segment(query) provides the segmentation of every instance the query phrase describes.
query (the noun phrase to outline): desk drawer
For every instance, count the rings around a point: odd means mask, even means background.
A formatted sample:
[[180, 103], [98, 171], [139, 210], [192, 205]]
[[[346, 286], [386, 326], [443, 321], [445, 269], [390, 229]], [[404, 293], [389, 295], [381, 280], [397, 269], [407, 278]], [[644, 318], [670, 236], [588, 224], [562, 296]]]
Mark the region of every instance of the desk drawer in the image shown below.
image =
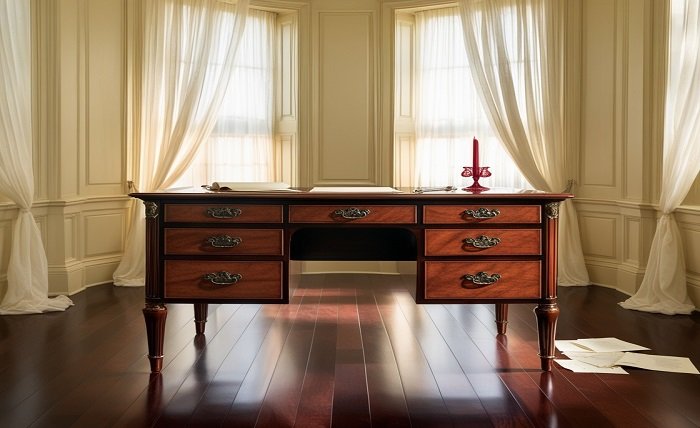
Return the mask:
[[165, 298], [206, 299], [282, 299], [282, 262], [242, 262], [166, 260], [165, 265]]
[[541, 213], [540, 206], [536, 205], [497, 205], [482, 204], [478, 205], [436, 205], [424, 206], [424, 224], [448, 224], [452, 223], [467, 224], [486, 224], [539, 223], [541, 220]]
[[190, 228], [166, 228], [165, 233], [165, 255], [199, 255], [204, 254], [227, 255], [283, 255], [283, 231], [279, 229], [260, 229]]
[[542, 253], [540, 229], [464, 229], [426, 229], [425, 234], [425, 256], [459, 256], [467, 254], [480, 255], [538, 255]]
[[[540, 297], [541, 279], [541, 261], [481, 261], [477, 262], [425, 262], [425, 299], [535, 299]], [[465, 278], [467, 274], [476, 278]]]
[[416, 207], [412, 205], [358, 205], [354, 206], [344, 205], [294, 205], [289, 207], [289, 219], [290, 223], [337, 223], [392, 224], [412, 224], [416, 223]]
[[258, 205], [236, 204], [204, 204], [200, 205], [184, 204], [167, 204], [165, 208], [164, 221], [169, 222], [234, 223], [282, 223], [283, 218], [281, 205]]

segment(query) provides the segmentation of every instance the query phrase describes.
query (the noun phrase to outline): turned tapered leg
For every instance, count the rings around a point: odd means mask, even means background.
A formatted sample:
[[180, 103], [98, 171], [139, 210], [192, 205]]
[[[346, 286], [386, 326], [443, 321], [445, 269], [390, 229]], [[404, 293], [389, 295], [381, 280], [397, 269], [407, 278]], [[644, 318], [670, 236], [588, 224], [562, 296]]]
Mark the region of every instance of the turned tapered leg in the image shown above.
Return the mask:
[[496, 303], [495, 308], [496, 322], [498, 334], [505, 334], [507, 326], [508, 320], [508, 304]]
[[148, 356], [152, 373], [157, 373], [161, 371], [163, 358], [163, 349], [165, 328], [165, 324], [167, 316], [167, 308], [162, 304], [158, 304], [146, 303], [145, 307], [143, 311], [146, 327], [148, 347]]
[[204, 303], [194, 303], [194, 311], [196, 334], [199, 335], [205, 333], [205, 326], [207, 321], [208, 313], [208, 304]]
[[539, 353], [541, 360], [541, 368], [545, 371], [551, 371], [552, 361], [555, 356], [555, 340], [556, 326], [559, 310], [557, 303], [540, 303], [534, 310], [537, 320], [538, 331]]

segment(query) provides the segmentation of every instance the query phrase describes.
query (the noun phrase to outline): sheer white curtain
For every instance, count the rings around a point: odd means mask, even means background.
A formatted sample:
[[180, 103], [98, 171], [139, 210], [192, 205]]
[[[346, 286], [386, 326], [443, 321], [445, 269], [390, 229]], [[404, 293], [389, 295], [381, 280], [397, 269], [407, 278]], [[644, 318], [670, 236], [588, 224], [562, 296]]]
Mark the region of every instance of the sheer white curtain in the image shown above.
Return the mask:
[[633, 296], [620, 304], [623, 308], [668, 314], [689, 314], [695, 309], [687, 293], [686, 270], [682, 238], [673, 212], [680, 205], [700, 171], [700, 3], [696, 0], [671, 0], [669, 51], [663, 149], [662, 184], [660, 199], [660, 209], [661, 213], [650, 251], [646, 272], [639, 289]]
[[[134, 182], [137, 189], [143, 192], [163, 190], [172, 186], [190, 165], [200, 145], [209, 135], [215, 124], [218, 112], [227, 88], [234, 65], [235, 56], [244, 28], [249, 4], [248, 0], [238, 0], [236, 5], [216, 0], [150, 0], [143, 3], [144, 11], [143, 70], [141, 78], [140, 121], [140, 136], [134, 145]], [[138, 286], [145, 284], [145, 228], [144, 209], [140, 201], [134, 201], [124, 255], [120, 264], [113, 276], [115, 285]]]
[[472, 166], [472, 138], [477, 137], [480, 143], [480, 162], [482, 166], [489, 166], [493, 176], [479, 180], [485, 187], [531, 188], [500, 143], [483, 110], [481, 101], [469, 71], [469, 61], [466, 54], [461, 20], [458, 8], [441, 8], [416, 12], [416, 159], [415, 172], [417, 186], [444, 186], [451, 185], [462, 187], [472, 184], [460, 176], [464, 166]]
[[[459, 0], [465, 42], [473, 76], [488, 117], [498, 136], [527, 180], [537, 189], [559, 193], [566, 188], [570, 179], [567, 175], [567, 144], [563, 129], [564, 25], [563, 9], [566, 0]], [[589, 285], [589, 279], [583, 256], [576, 212], [572, 202], [568, 201], [561, 205], [559, 219], [559, 285]]]
[[48, 265], [40, 233], [31, 211], [34, 195], [34, 182], [32, 160], [31, 99], [31, 83], [30, 2], [25, 0], [0, 0], [0, 194], [9, 198], [20, 208], [14, 223], [7, 276], [8, 288], [0, 306], [0, 314], [12, 314], [35, 313], [64, 310], [73, 304], [65, 295], [48, 299]]
[[232, 182], [257, 181], [273, 181], [273, 123], [274, 118], [273, 85], [275, 43], [276, 13], [252, 9], [248, 13], [245, 29], [237, 51], [235, 63], [227, 93], [220, 108], [215, 126], [210, 136], [201, 146], [192, 167], [192, 173], [182, 179], [175, 187], [196, 185], [218, 181]]

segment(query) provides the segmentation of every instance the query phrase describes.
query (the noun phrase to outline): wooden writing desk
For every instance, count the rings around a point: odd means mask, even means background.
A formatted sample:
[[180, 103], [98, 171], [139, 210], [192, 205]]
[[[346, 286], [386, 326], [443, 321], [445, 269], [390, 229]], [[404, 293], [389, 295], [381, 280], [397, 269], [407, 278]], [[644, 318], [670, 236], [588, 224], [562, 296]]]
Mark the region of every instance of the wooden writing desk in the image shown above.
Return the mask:
[[551, 370], [557, 316], [557, 227], [559, 203], [572, 195], [531, 191], [511, 192], [492, 190], [477, 195], [462, 191], [417, 193], [405, 188], [400, 193], [348, 192], [313, 192], [300, 189], [296, 191], [259, 192], [187, 192], [135, 193], [131, 195], [144, 201], [146, 209], [146, 276], [144, 313], [152, 373], [161, 371], [167, 303], [194, 303], [196, 334], [203, 334], [209, 303], [289, 303], [289, 260], [413, 260], [417, 262], [416, 303], [495, 303], [498, 332], [505, 335], [508, 303], [535, 303], [542, 370]]

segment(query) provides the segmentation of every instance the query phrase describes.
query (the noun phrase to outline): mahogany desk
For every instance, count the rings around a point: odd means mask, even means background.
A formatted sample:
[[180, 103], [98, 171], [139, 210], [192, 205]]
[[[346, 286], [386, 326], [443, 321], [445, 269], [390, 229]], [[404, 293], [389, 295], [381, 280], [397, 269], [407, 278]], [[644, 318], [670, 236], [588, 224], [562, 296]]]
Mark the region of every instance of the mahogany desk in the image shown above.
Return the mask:
[[498, 332], [505, 335], [508, 303], [535, 303], [541, 370], [550, 371], [555, 351], [554, 341], [557, 317], [557, 230], [559, 203], [572, 195], [532, 191], [508, 192], [495, 190], [474, 194], [462, 191], [417, 193], [402, 188], [400, 193], [326, 193], [299, 189], [295, 191], [258, 192], [211, 192], [207, 191], [136, 193], [131, 195], [144, 201], [146, 214], [146, 277], [144, 314], [152, 373], [161, 371], [167, 303], [194, 303], [196, 334], [203, 334], [209, 303], [289, 303], [289, 260], [413, 260], [417, 262], [416, 303], [495, 303]]

